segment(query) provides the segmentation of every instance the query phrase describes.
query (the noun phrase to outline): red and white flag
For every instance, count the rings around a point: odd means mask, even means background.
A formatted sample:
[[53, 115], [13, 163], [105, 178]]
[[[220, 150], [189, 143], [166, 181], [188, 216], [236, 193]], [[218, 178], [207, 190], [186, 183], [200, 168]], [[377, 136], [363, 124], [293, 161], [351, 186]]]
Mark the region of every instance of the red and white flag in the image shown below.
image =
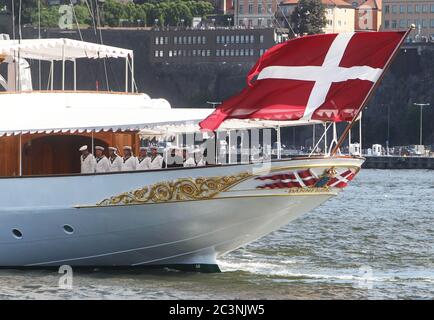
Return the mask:
[[404, 39], [406, 32], [360, 32], [356, 33], [327, 34], [307, 36], [291, 40], [273, 47], [263, 55], [249, 73], [247, 78], [248, 86], [239, 94], [227, 100], [209, 116], [200, 123], [201, 129], [214, 130], [226, 119], [302, 120], [343, 121], [351, 121], [358, 112], [371, 89], [381, 76], [387, 64]]
[[318, 177], [309, 169], [305, 170], [292, 172], [272, 175], [257, 177], [256, 180], [270, 181], [262, 185], [257, 187], [260, 189], [271, 189], [294, 188], [301, 188], [305, 187], [314, 186], [318, 180]]
[[254, 179], [264, 181], [264, 184], [256, 187], [259, 189], [276, 189], [297, 188], [314, 187], [325, 186], [339, 188], [345, 188], [351, 180], [355, 177], [356, 173], [349, 169], [341, 173], [330, 178], [328, 177], [318, 177], [311, 169], [308, 169], [286, 173], [282, 173], [257, 177]]
[[346, 187], [351, 180], [355, 177], [355, 173], [349, 169], [341, 174], [331, 179], [327, 184], [327, 185], [331, 187], [342, 188]]

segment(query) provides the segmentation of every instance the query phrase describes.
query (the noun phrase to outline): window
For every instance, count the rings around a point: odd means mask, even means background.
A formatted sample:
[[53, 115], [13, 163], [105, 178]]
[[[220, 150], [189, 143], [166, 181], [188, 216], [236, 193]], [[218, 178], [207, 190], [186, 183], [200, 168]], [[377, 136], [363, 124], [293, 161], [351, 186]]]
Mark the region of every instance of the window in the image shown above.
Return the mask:
[[252, 49], [250, 49], [250, 56], [253, 56], [254, 54], [254, 50]]
[[173, 51], [169, 50], [168, 55], [170, 57], [172, 57], [172, 52]]
[[164, 37], [164, 43], [167, 45], [169, 41], [169, 37], [165, 36], [167, 37]]
[[434, 13], [434, 4], [431, 4], [430, 11], [432, 13]]
[[385, 5], [385, 12], [386, 14], [390, 13], [390, 6], [389, 5]]
[[226, 42], [224, 43], [230, 43], [230, 36], [228, 35], [226, 35]]
[[159, 51], [156, 50], [154, 54], [155, 54], [155, 57], [158, 57], [159, 55]]
[[413, 13], [413, 5], [410, 5], [410, 3], [407, 7], [407, 12], [409, 13]]
[[196, 36], [193, 36], [192, 39], [192, 44], [196, 44], [196, 40], [197, 40]]
[[240, 4], [239, 7], [239, 14], [243, 14], [243, 13], [244, 9], [243, 11], [244, 7], [243, 4]]
[[207, 40], [206, 42], [206, 36], [202, 36], [202, 44], [206, 44]]
[[429, 21], [427, 19], [423, 19], [422, 22], [422, 28], [428, 28], [429, 24]]
[[244, 49], [240, 49], [240, 56], [244, 56]]
[[194, 58], [196, 55], [196, 50], [192, 50], [193, 56]]
[[271, 14], [272, 12], [272, 4], [267, 4], [267, 13]]
[[233, 35], [232, 34], [230, 43], [235, 43], [235, 36]]
[[392, 20], [392, 29], [396, 29], [397, 27], [397, 21], [396, 20]]
[[422, 7], [422, 11], [423, 13], [427, 13], [429, 10], [429, 5], [428, 4], [424, 4]]
[[162, 51], [159, 51], [159, 56], [162, 57], [164, 56], [164, 51], [160, 50]]
[[385, 20], [384, 23], [384, 27], [385, 29], [389, 29], [390, 27], [390, 25], [389, 20]]
[[434, 19], [431, 19], [430, 22], [430, 27], [433, 28], [434, 28]]
[[249, 4], [248, 7], [248, 12], [249, 14], [253, 14], [253, 4]]
[[421, 11], [421, 5], [417, 4], [415, 6], [415, 11], [416, 13], [420, 13]]
[[216, 50], [216, 56], [219, 57], [220, 55], [220, 50]]
[[207, 55], [208, 57], [211, 56], [211, 50], [207, 50]]
[[254, 41], [254, 35], [250, 35], [250, 43], [252, 43], [253, 45]]
[[239, 49], [236, 49], [235, 52], [235, 56], [239, 56]]
[[249, 19], [248, 22], [248, 27], [252, 27], [253, 26], [253, 22], [252, 19]]
[[400, 14], [405, 13], [406, 6], [404, 5], [400, 5], [400, 13], [402, 13]]
[[264, 35], [260, 35], [260, 43], [263, 43], [264, 41]]
[[240, 36], [238, 35], [236, 35], [235, 40], [235, 41], [238, 45], [240, 42]]
[[397, 11], [397, 5], [392, 5], [392, 13], [395, 13], [396, 15]]
[[192, 36], [188, 36], [188, 44], [192, 44]]
[[410, 19], [408, 20], [407, 21], [407, 27], [410, 28], [412, 24], [413, 23], [411, 19]]
[[415, 22], [415, 26], [417, 27], [421, 26], [421, 23], [419, 19], [416, 19]]
[[258, 4], [258, 14], [262, 14], [263, 12], [263, 8], [262, 4]]
[[399, 27], [401, 28], [405, 28], [406, 26], [406, 20], [402, 19], [399, 21]]
[[258, 27], [262, 26], [262, 18], [258, 18], [258, 19], [257, 23]]
[[157, 36], [155, 39], [155, 44], [158, 45], [159, 45], [159, 39]]
[[174, 44], [177, 45], [178, 43], [178, 38], [176, 35], [174, 38]]
[[219, 44], [220, 44], [220, 38], [219, 34], [216, 38], [216, 43]]
[[183, 44], [187, 44], [187, 36], [184, 36], [183, 39]]
[[197, 39], [197, 43], [200, 44], [202, 43], [202, 38], [200, 35]]

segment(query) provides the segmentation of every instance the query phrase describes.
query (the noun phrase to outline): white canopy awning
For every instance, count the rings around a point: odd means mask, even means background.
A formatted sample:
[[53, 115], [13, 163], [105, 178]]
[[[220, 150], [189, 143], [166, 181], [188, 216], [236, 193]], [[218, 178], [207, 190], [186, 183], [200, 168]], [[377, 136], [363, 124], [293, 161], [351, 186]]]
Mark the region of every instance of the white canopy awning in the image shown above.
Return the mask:
[[36, 92], [24, 93], [0, 93], [0, 136], [7, 135], [66, 132], [117, 131], [139, 130], [159, 124], [185, 125], [187, 123], [198, 122], [209, 115], [214, 110], [210, 109], [172, 109], [167, 101], [163, 99], [152, 99], [143, 94], [72, 92]]
[[133, 56], [133, 51], [126, 49], [93, 43], [63, 38], [58, 39], [35, 39], [13, 40], [0, 40], [0, 55], [18, 55], [22, 58], [31, 59], [50, 61], [57, 60], [72, 60], [82, 58], [89, 58], [93, 59], [106, 58], [125, 58]]
[[[214, 109], [206, 108], [171, 108], [169, 103], [163, 99], [152, 99], [144, 94], [135, 94], [92, 92], [45, 92], [36, 91], [32, 92], [10, 93], [0, 93], [0, 136], [7, 135], [66, 132], [129, 131], [142, 131], [144, 137], [172, 136], [183, 133], [200, 132], [198, 123], [212, 113]], [[230, 119], [222, 123], [218, 130], [223, 131], [258, 128], [274, 128], [286, 126], [305, 125], [322, 122], [247, 120]]]

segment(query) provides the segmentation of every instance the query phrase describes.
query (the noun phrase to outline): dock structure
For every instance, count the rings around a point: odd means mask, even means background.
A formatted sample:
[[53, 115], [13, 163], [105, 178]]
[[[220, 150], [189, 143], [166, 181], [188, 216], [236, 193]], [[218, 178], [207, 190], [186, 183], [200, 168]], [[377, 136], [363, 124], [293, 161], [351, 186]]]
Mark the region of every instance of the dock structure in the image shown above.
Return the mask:
[[434, 169], [434, 157], [410, 156], [365, 156], [366, 160], [362, 167], [366, 169]]

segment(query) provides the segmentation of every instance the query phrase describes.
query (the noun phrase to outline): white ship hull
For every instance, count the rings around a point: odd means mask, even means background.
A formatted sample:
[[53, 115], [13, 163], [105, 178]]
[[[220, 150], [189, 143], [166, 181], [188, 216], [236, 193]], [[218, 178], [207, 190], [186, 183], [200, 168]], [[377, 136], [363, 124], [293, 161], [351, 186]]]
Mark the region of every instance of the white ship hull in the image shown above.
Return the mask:
[[[249, 243], [275, 230], [317, 207], [339, 192], [340, 188], [300, 188], [258, 189], [261, 182], [256, 177], [272, 172], [277, 173], [309, 168], [318, 175], [331, 168], [339, 172], [350, 169], [357, 172], [363, 162], [361, 158], [336, 158], [273, 161], [269, 167], [254, 164], [152, 171], [97, 175], [9, 178], [0, 179], [0, 186], [3, 191], [0, 195], [0, 267], [51, 267], [65, 265], [86, 267], [171, 266], [197, 267], [216, 266], [218, 257]], [[143, 186], [154, 186], [144, 190]], [[169, 190], [166, 182], [171, 182]]]

